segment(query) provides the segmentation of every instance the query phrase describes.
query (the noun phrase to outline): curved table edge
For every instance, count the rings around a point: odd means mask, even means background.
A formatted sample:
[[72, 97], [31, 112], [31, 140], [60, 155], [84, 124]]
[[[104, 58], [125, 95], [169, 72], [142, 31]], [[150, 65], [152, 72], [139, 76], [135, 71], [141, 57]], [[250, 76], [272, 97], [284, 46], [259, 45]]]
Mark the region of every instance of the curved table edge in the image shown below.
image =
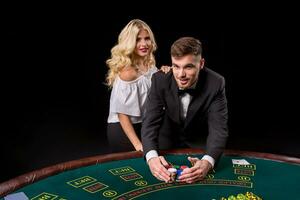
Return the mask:
[[[101, 155], [83, 158], [81, 159], [69, 161], [57, 164], [51, 166], [36, 170], [30, 172], [4, 182], [0, 184], [0, 198], [22, 187], [30, 184], [50, 176], [66, 171], [78, 168], [95, 164], [105, 163], [105, 162], [121, 160], [135, 158], [143, 157], [143, 152], [126, 152]], [[300, 164], [300, 158], [292, 157], [281, 155], [276, 154], [255, 152], [249, 151], [229, 150], [225, 150], [223, 155], [236, 156], [244, 156], [256, 158], [265, 159], [276, 161], [296, 164]], [[185, 154], [191, 154], [189, 155], [198, 154], [202, 154], [205, 152], [200, 149], [176, 149], [172, 150], [161, 151], [161, 155], [172, 154], [176, 155]]]

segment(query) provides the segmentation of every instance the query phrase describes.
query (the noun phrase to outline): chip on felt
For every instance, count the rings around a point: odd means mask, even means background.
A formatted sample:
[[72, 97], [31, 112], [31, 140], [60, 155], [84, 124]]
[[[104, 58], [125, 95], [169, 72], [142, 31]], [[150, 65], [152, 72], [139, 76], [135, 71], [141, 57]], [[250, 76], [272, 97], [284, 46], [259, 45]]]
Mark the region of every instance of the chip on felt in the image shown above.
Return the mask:
[[174, 182], [176, 178], [177, 172], [178, 171], [174, 168], [169, 168], [168, 170], [171, 174], [171, 182]]
[[180, 169], [180, 166], [178, 165], [173, 165], [173, 168], [178, 169]]
[[177, 172], [177, 178], [180, 176], [183, 170], [182, 169], [178, 169]]
[[180, 166], [180, 169], [183, 170], [186, 168], [188, 168], [188, 166], [184, 165]]
[[10, 194], [4, 197], [4, 200], [29, 200], [29, 199], [25, 194], [24, 192], [20, 192], [16, 193]]
[[167, 170], [171, 173], [176, 173], [178, 171], [176, 169], [171, 167], [172, 168], [170, 168]]

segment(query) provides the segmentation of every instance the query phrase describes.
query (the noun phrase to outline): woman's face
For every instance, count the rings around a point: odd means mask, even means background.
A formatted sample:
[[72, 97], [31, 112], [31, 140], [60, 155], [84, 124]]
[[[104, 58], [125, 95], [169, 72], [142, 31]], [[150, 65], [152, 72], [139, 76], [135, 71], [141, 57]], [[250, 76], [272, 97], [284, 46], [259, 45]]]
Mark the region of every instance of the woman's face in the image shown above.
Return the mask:
[[152, 42], [149, 35], [148, 31], [144, 29], [141, 29], [137, 36], [136, 42], [135, 53], [137, 55], [141, 57], [144, 57], [150, 54], [152, 46]]

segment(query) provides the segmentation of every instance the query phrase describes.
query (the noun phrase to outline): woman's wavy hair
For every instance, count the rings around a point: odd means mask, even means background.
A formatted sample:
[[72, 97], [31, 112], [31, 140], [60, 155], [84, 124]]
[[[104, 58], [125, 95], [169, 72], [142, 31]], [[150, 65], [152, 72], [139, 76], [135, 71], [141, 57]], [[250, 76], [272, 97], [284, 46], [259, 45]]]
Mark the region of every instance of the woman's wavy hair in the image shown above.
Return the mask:
[[129, 66], [134, 66], [136, 65], [133, 54], [136, 46], [137, 36], [141, 29], [145, 29], [149, 34], [151, 42], [151, 46], [149, 56], [147, 56], [145, 61], [145, 65], [150, 66], [155, 66], [155, 60], [154, 53], [157, 48], [157, 45], [155, 40], [154, 35], [149, 26], [143, 21], [139, 19], [133, 19], [125, 26], [119, 35], [118, 39], [118, 43], [111, 49], [111, 57], [105, 62], [109, 68], [106, 78], [106, 84], [110, 87], [112, 87], [115, 79], [118, 74], [124, 67]]

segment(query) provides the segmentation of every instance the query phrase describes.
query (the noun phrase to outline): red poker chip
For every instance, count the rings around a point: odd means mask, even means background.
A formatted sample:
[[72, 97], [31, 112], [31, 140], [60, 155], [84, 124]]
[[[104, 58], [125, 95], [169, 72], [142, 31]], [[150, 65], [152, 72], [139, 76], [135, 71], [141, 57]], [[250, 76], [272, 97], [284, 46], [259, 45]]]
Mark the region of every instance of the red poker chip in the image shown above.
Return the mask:
[[187, 168], [189, 167], [184, 165], [179, 168], [183, 170], [186, 168]]

